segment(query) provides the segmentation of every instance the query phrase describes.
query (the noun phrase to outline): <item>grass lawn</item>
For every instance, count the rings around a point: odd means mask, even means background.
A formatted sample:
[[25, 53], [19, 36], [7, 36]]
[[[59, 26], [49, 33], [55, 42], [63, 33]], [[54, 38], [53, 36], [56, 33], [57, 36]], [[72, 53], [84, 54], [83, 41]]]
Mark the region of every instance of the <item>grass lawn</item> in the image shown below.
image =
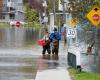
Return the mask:
[[72, 80], [100, 80], [100, 73], [96, 73], [88, 72], [78, 72], [77, 70], [73, 69], [69, 69], [69, 70]]

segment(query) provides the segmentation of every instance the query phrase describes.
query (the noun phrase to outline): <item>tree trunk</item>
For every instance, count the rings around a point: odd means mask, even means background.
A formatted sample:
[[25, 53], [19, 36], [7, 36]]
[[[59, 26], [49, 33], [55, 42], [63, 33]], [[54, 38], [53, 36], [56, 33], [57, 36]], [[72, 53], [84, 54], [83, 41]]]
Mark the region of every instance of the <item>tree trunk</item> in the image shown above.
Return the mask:
[[96, 40], [97, 43], [96, 44], [97, 49], [96, 53], [97, 51], [96, 63], [97, 72], [100, 72], [100, 28], [98, 28], [97, 31], [97, 40], [96, 38], [97, 42]]

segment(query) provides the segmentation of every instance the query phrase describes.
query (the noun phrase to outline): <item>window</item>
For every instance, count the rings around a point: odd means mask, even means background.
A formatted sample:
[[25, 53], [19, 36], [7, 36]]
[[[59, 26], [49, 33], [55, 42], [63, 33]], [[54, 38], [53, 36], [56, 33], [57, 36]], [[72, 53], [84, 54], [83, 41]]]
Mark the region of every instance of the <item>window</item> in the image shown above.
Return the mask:
[[10, 7], [10, 11], [14, 11], [15, 9], [12, 7]]
[[9, 15], [10, 19], [15, 19], [15, 14], [14, 13], [10, 13]]

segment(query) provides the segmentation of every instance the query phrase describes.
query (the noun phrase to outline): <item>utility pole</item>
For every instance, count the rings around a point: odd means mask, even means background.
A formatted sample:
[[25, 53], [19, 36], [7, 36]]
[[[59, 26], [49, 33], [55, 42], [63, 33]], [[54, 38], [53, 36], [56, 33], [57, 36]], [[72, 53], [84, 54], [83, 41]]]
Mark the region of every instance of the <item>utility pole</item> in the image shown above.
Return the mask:
[[44, 9], [43, 18], [44, 16], [43, 21], [43, 22], [45, 26], [44, 27], [46, 30], [47, 26], [48, 19], [47, 14], [47, 1], [45, 0], [43, 0], [43, 5]]
[[56, 8], [55, 4], [56, 6], [56, 0], [52, 0], [53, 4], [52, 11], [53, 15], [52, 13], [52, 19], [51, 23], [52, 21], [52, 26], [49, 27], [52, 27], [52, 32], [53, 32], [55, 25], [56, 13], [55, 8]]
[[98, 25], [95, 32], [95, 56], [96, 64], [96, 68], [97, 72], [100, 72], [100, 55], [99, 50], [100, 52], [99, 48], [100, 46], [99, 45], [99, 41], [100, 37], [98, 36], [99, 34], [100, 28], [99, 30]]
[[53, 0], [53, 8], [54, 18], [55, 20], [55, 0]]
[[66, 23], [66, 19], [65, 6], [65, 2], [66, 4], [65, 0], [63, 0], [63, 15], [64, 21], [63, 25], [64, 29], [64, 34], [65, 32], [64, 37], [64, 43], [65, 45], [67, 41], [66, 38], [66, 27], [64, 27], [64, 24], [67, 24]]

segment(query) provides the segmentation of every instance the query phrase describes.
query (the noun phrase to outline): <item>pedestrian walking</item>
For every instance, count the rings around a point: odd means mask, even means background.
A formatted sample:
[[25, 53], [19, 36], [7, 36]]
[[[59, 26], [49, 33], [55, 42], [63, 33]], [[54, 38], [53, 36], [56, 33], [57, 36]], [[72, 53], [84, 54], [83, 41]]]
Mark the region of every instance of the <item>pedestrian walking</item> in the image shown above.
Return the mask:
[[50, 56], [51, 51], [50, 48], [50, 42], [49, 33], [46, 29], [46, 33], [43, 37], [44, 42], [45, 40], [46, 45], [43, 45], [43, 48], [42, 55], [45, 56], [47, 50], [47, 52]]
[[50, 38], [52, 49], [52, 54], [58, 56], [59, 48], [59, 40], [61, 40], [61, 34], [58, 33], [56, 28], [54, 28], [54, 33], [52, 33], [50, 34]]

